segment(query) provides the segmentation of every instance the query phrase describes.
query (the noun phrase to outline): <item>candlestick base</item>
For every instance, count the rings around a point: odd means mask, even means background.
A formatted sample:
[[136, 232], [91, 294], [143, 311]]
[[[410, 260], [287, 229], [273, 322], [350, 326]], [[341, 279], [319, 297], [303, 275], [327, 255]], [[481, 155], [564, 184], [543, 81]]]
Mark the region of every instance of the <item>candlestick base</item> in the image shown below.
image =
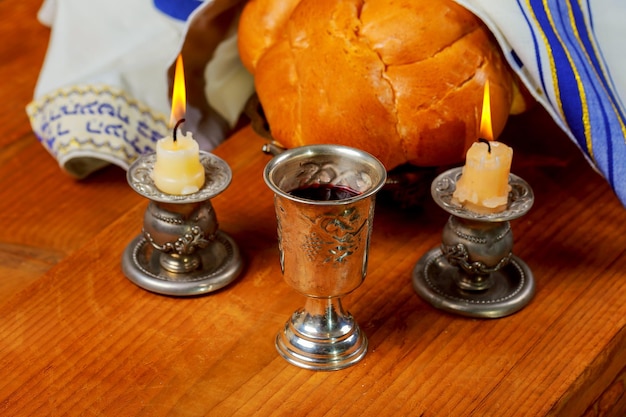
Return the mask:
[[200, 263], [199, 267], [190, 272], [178, 273], [169, 271], [161, 265], [160, 257], [161, 253], [157, 250], [141, 235], [137, 236], [126, 248], [122, 260], [122, 267], [126, 277], [140, 287], [149, 291], [165, 295], [180, 296], [189, 296], [205, 294], [219, 290], [234, 281], [242, 270], [242, 262], [239, 250], [232, 238], [223, 232], [218, 231], [213, 241], [204, 249], [197, 252]]
[[431, 193], [435, 202], [451, 215], [443, 231], [441, 247], [430, 250], [419, 260], [414, 269], [412, 279], [415, 292], [432, 305], [449, 312], [471, 317], [498, 318], [517, 312], [529, 303], [534, 295], [535, 286], [532, 271], [520, 258], [512, 254], [513, 237], [509, 221], [522, 216], [531, 208], [534, 198], [531, 187], [523, 180], [511, 173], [509, 179], [511, 190], [506, 210], [496, 213], [476, 213], [457, 204], [451, 198], [463, 168], [456, 168], [440, 174], [431, 184]]
[[216, 214], [210, 200], [227, 188], [231, 180], [230, 167], [222, 159], [208, 152], [200, 152], [200, 160], [205, 172], [205, 182], [199, 191], [186, 195], [171, 195], [158, 190], [151, 176], [155, 161], [155, 154], [142, 155], [131, 166], [127, 174], [129, 185], [138, 193], [150, 200], [144, 215], [142, 234], [136, 237], [126, 248], [122, 257], [122, 269], [127, 278], [138, 286], [155, 293], [176, 296], [191, 296], [209, 293], [222, 288], [235, 280], [243, 268], [243, 262], [238, 247], [232, 238], [219, 229]]
[[525, 262], [513, 255], [507, 265], [492, 274], [493, 285], [482, 291], [466, 291], [457, 284], [460, 278], [458, 267], [451, 265], [447, 260], [441, 249], [435, 248], [422, 257], [414, 269], [413, 276], [413, 286], [417, 293], [426, 301], [435, 307], [452, 313], [471, 317], [498, 318], [512, 314], [520, 310], [529, 303], [534, 294], [534, 278], [532, 272]]

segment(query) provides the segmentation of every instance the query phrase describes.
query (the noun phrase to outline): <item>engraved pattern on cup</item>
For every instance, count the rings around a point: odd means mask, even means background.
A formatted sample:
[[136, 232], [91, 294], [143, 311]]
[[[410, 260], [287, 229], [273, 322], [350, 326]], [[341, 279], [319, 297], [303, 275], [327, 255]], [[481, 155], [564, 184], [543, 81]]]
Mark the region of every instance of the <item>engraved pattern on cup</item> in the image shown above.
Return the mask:
[[356, 289], [366, 276], [368, 237], [371, 228], [370, 207], [373, 203], [370, 198], [344, 205], [312, 205], [279, 197], [276, 198], [280, 256], [284, 276], [287, 283], [304, 295], [315, 297], [325, 297], [342, 296]]

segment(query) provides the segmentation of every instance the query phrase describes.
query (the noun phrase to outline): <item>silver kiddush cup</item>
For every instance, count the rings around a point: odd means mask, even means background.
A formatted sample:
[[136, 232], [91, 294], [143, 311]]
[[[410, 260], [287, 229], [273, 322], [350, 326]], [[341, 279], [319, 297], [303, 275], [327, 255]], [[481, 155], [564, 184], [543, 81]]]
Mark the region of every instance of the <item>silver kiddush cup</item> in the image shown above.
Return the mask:
[[360, 286], [366, 275], [369, 248], [376, 194], [385, 183], [386, 171], [380, 161], [364, 151], [338, 145], [311, 145], [288, 150], [274, 157], [267, 165], [264, 172], [265, 181], [273, 192], [278, 226], [278, 241], [281, 269], [286, 283], [306, 297], [305, 306], [295, 312], [275, 338], [277, 350], [288, 362], [303, 368], [315, 370], [338, 370], [354, 364], [363, 358], [367, 350], [367, 338], [349, 313], [342, 308], [341, 298]]

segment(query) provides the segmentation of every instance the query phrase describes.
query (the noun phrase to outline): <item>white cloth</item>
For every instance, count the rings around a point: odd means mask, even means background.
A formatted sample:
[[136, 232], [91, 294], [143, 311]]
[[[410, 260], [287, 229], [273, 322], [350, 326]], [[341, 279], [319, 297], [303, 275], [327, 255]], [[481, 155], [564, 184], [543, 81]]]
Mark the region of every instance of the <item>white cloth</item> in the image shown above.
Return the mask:
[[626, 38], [626, 3], [622, 0], [455, 0], [481, 18], [494, 34], [511, 66], [518, 74], [537, 101], [543, 105], [557, 123], [577, 145], [592, 165], [606, 178], [623, 204], [626, 205], [626, 114], [624, 106], [626, 95], [626, 55], [623, 49], [623, 43]]
[[[168, 90], [167, 70], [174, 61], [182, 47], [188, 24], [160, 12], [150, 0], [137, 1], [111, 0], [46, 0], [40, 10], [38, 17], [42, 23], [51, 26], [51, 36], [45, 60], [37, 83], [33, 101], [26, 107], [32, 128], [44, 146], [58, 161], [62, 168], [74, 176], [83, 177], [109, 163], [114, 163], [126, 169], [139, 154], [154, 150], [155, 141], [169, 133], [170, 100]], [[233, 124], [253, 91], [253, 80], [237, 59], [235, 31], [218, 49], [205, 71], [209, 102], [229, 123]], [[223, 132], [215, 126], [194, 131], [194, 122], [201, 118], [193, 108], [187, 108], [185, 128], [193, 132], [203, 149], [210, 150], [223, 140]], [[203, 3], [189, 18], [188, 22], [205, 7], [211, 4], [210, 0]]]

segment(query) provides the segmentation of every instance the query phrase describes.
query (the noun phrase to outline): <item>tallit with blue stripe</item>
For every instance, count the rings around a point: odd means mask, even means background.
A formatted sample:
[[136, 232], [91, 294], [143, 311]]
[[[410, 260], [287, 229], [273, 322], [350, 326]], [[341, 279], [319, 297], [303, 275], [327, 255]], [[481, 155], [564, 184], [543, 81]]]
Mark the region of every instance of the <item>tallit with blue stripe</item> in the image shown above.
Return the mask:
[[578, 146], [590, 162], [608, 181], [622, 203], [626, 207], [626, 114], [624, 103], [626, 96], [626, 0], [455, 0], [478, 16], [492, 31], [511, 65], [534, 96], [547, 110], [556, 122]]

